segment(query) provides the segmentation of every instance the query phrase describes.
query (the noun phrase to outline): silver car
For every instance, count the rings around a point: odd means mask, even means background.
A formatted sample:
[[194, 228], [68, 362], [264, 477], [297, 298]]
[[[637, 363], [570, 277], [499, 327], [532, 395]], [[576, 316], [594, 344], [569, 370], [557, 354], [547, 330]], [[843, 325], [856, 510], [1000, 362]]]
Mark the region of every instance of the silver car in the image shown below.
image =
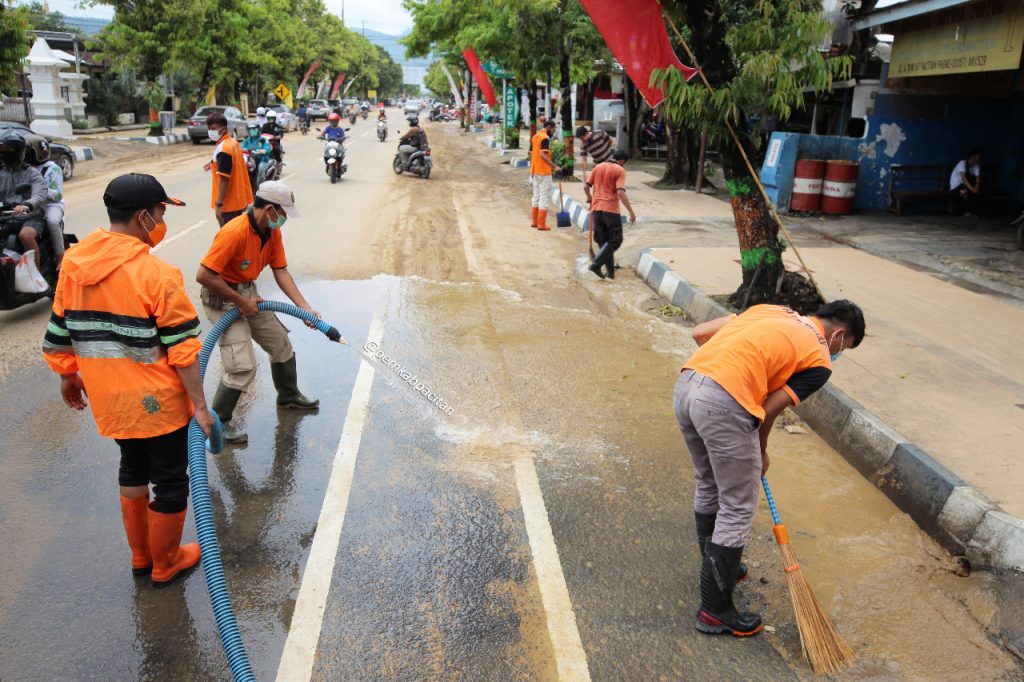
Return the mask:
[[188, 127], [188, 133], [191, 140], [194, 144], [199, 144], [203, 141], [209, 139], [206, 118], [213, 113], [220, 113], [224, 114], [228, 122], [227, 126], [229, 133], [239, 140], [244, 139], [246, 135], [246, 122], [240, 110], [234, 107], [217, 105], [219, 106], [204, 106], [198, 109], [189, 120]]
[[269, 105], [267, 108], [276, 112], [276, 116], [278, 125], [287, 131], [292, 131], [297, 130], [298, 124], [295, 116], [287, 106], [279, 103], [280, 104]]
[[318, 99], [308, 101], [307, 106], [307, 112], [311, 120], [319, 118], [326, 119], [331, 112], [331, 108], [326, 100]]

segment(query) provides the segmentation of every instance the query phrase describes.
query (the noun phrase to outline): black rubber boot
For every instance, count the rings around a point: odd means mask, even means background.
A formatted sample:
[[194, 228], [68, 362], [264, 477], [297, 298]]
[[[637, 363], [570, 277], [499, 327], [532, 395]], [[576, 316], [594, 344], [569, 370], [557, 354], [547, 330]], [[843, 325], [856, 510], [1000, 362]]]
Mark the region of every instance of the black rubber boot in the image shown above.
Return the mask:
[[273, 382], [278, 392], [277, 403], [278, 407], [285, 408], [307, 410], [315, 410], [319, 404], [319, 400], [310, 400], [301, 393], [297, 386], [297, 376], [296, 359], [294, 355], [291, 359], [282, 363], [271, 363], [271, 370]]
[[602, 279], [606, 278], [603, 268], [606, 260], [609, 256], [611, 247], [609, 243], [605, 243], [599, 250], [595, 256], [593, 262], [589, 268], [589, 270]]
[[[714, 530], [717, 514], [708, 514], [695, 511], [696, 530], [698, 545], [703, 559], [705, 552], [705, 546], [707, 542], [711, 540]], [[737, 583], [741, 582], [748, 577], [748, 569], [745, 563], [740, 562], [739, 569], [736, 580]]]
[[211, 406], [211, 410], [216, 413], [221, 423], [223, 438], [226, 443], [247, 443], [247, 434], [243, 431], [236, 429], [231, 423], [233, 412], [242, 394], [240, 390], [227, 387], [221, 382], [218, 387]]
[[700, 579], [701, 606], [696, 618], [696, 627], [699, 631], [710, 634], [730, 633], [737, 636], [749, 636], [760, 632], [763, 626], [761, 617], [756, 614], [738, 612], [733, 602], [733, 592], [744, 547], [732, 548], [718, 545], [708, 540], [705, 545], [705, 556], [702, 563]]
[[615, 279], [615, 270], [614, 251], [610, 250], [606, 258], [605, 266], [606, 268], [606, 274], [609, 279]]

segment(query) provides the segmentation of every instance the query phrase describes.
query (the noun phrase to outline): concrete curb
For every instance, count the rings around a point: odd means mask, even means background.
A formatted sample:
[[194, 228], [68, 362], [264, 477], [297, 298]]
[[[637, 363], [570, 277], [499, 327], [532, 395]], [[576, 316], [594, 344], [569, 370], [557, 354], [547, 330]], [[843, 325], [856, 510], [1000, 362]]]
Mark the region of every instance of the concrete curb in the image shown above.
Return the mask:
[[[838, 388], [828, 383], [795, 410], [823, 440], [840, 453], [863, 475], [881, 490], [928, 534], [952, 554], [966, 555], [973, 567], [1024, 571], [1024, 521], [1005, 512], [982, 494]], [[686, 312], [692, 321], [699, 323], [729, 314], [728, 310], [677, 274], [648, 249], [643, 249], [636, 267], [636, 275], [652, 289]]]
[[79, 147], [81, 148], [71, 147], [71, 148], [75, 155], [77, 161], [86, 161], [93, 160], [94, 156], [93, 151], [91, 147]]
[[190, 135], [181, 133], [159, 136], [133, 137], [128, 139], [135, 141], [140, 141], [152, 144], [163, 146], [181, 143], [190, 141]]

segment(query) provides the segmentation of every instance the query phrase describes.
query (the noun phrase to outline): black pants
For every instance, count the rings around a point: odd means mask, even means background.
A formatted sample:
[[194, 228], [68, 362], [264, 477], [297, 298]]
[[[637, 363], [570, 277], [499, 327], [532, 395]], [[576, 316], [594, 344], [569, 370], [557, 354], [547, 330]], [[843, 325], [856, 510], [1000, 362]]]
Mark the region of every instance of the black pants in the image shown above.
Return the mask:
[[223, 225], [246, 212], [247, 209], [243, 209], [238, 211], [224, 212], [222, 213], [223, 219], [218, 226], [223, 227]]
[[621, 214], [603, 211], [594, 211], [591, 215], [591, 220], [593, 224], [593, 239], [601, 247], [594, 260], [594, 264], [599, 267], [604, 265], [610, 275], [614, 277], [614, 253], [621, 245], [623, 241], [623, 227]]
[[119, 485], [126, 487], [142, 486], [152, 483], [154, 487], [153, 509], [157, 512], [171, 514], [187, 509], [188, 491], [187, 458], [188, 446], [187, 425], [170, 433], [149, 438], [131, 439], [115, 439], [121, 450], [119, 473]]

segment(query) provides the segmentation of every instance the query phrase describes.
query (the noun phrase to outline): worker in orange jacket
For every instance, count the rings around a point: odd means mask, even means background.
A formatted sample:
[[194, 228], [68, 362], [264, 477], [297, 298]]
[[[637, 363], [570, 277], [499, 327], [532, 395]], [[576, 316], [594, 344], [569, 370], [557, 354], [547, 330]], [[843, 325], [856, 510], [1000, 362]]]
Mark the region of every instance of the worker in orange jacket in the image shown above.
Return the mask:
[[[122, 517], [132, 555], [132, 573], [137, 576], [151, 575], [153, 587], [164, 587], [200, 562], [200, 550], [196, 542], [180, 546], [188, 499], [187, 428], [193, 415], [208, 436], [213, 420], [204, 399], [198, 359], [200, 326], [196, 311], [187, 297], [181, 272], [149, 253], [167, 232], [163, 217], [167, 205], [184, 205], [180, 200], [169, 198], [160, 183], [150, 175], [128, 174], [111, 180], [103, 196], [110, 222], [110, 230], [97, 230], [67, 252], [55, 291], [51, 316], [43, 344], [44, 359], [61, 376], [61, 394], [67, 406], [83, 411], [87, 394], [100, 435], [116, 440], [121, 452], [119, 475]], [[153, 484], [154, 500], [149, 502], [149, 483]]]

